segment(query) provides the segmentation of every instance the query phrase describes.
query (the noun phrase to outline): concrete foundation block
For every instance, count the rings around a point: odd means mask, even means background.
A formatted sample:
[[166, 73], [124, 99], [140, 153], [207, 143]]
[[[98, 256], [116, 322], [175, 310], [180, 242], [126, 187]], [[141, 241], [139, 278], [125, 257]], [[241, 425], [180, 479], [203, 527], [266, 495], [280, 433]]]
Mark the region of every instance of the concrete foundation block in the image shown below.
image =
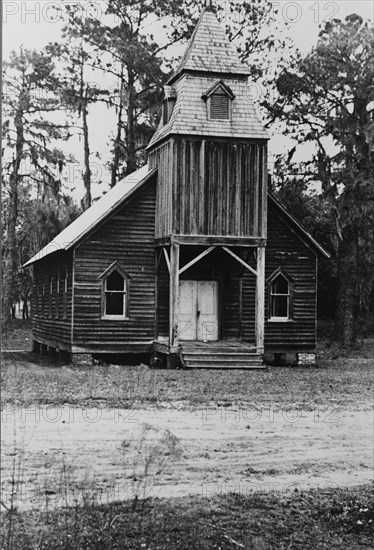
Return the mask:
[[316, 354], [314, 353], [299, 353], [298, 352], [297, 357], [298, 366], [302, 366], [311, 367], [316, 366]]
[[93, 363], [91, 354], [82, 354], [74, 353], [72, 354], [71, 355], [71, 362], [73, 366], [82, 367], [86, 366], [90, 366], [91, 367]]

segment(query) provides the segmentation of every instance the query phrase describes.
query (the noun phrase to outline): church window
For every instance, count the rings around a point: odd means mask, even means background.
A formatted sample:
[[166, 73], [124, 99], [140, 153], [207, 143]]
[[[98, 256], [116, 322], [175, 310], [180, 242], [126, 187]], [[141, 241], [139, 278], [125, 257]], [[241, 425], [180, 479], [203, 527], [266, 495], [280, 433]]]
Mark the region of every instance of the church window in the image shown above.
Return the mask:
[[292, 319], [293, 289], [294, 285], [292, 279], [279, 267], [268, 280], [269, 311], [269, 320], [276, 321], [288, 321]]
[[125, 272], [121, 268], [116, 261], [102, 276], [102, 319], [122, 320], [128, 318], [129, 286], [129, 279]]

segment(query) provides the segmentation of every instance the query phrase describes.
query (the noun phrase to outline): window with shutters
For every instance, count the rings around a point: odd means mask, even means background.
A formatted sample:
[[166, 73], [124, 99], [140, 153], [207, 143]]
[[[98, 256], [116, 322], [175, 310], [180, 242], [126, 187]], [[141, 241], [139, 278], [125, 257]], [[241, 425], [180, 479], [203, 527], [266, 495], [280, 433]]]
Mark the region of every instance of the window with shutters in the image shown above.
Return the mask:
[[40, 314], [41, 317], [45, 317], [45, 285], [43, 277], [43, 275], [42, 274], [41, 285], [41, 298], [40, 303], [41, 307]]
[[101, 277], [102, 281], [102, 319], [120, 320], [128, 319], [129, 280], [129, 278], [126, 273], [116, 261], [115, 263], [111, 265]]
[[231, 120], [231, 115], [232, 103], [235, 97], [231, 90], [223, 81], [219, 81], [201, 97], [207, 102], [207, 115], [209, 120], [218, 120], [227, 121]]
[[62, 298], [62, 311], [63, 319], [67, 319], [67, 309], [68, 289], [68, 274], [66, 270], [65, 269], [64, 276], [62, 283], [62, 291], [63, 295]]
[[48, 305], [48, 317], [51, 318], [53, 310], [52, 311], [53, 303], [53, 277], [51, 274], [49, 277], [49, 286]]
[[39, 279], [36, 275], [35, 277], [35, 295], [34, 293], [35, 299], [35, 303], [34, 301], [35, 307], [35, 315], [38, 316], [39, 316], [40, 295], [40, 286]]
[[60, 307], [59, 308], [60, 294], [60, 276], [59, 271], [57, 271], [56, 278], [55, 297], [55, 318], [58, 319], [59, 319]]

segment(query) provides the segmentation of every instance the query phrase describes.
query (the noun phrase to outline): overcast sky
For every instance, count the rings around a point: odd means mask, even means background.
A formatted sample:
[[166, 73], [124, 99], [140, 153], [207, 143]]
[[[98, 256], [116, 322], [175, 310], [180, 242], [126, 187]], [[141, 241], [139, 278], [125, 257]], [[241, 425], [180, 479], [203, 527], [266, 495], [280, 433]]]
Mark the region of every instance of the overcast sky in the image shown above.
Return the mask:
[[[58, 39], [60, 25], [56, 18], [57, 12], [56, 7], [60, 4], [60, 0], [3, 0], [4, 11], [3, 20], [3, 38], [4, 55], [6, 58], [11, 49], [18, 49], [22, 43], [25, 47], [39, 49], [49, 42]], [[319, 25], [325, 21], [334, 18], [343, 18], [347, 15], [354, 12], [365, 18], [374, 19], [374, 2], [370, 0], [336, 0], [332, 1], [322, 0], [275, 0], [274, 4], [280, 8], [283, 18], [291, 24], [291, 32], [296, 44], [301, 51], [308, 51], [316, 41]], [[105, 4], [102, 0], [94, 0], [95, 8], [95, 14], [103, 14]], [[88, 13], [88, 1], [82, 0], [82, 13]], [[72, 3], [77, 0], [71, 0]]]
[[[22, 44], [26, 48], [42, 49], [48, 42], [58, 40], [62, 24], [58, 21], [57, 14], [58, 0], [3, 0], [3, 56], [6, 60], [11, 50], [18, 50]], [[332, 1], [318, 0], [277, 0], [273, 3], [280, 9], [280, 17], [289, 23], [289, 32], [297, 47], [304, 53], [310, 50], [316, 42], [320, 25], [333, 18], [344, 19], [349, 13], [357, 13], [365, 19], [374, 20], [374, 0], [336, 0]], [[90, 133], [95, 136], [92, 150], [106, 151], [110, 131], [113, 127], [113, 121], [106, 111], [101, 110], [91, 114], [90, 119]], [[275, 136], [271, 139], [269, 150], [273, 153], [281, 152], [286, 146], [285, 139]], [[95, 15], [99, 16], [104, 13], [105, 3], [100, 0], [95, 0]], [[82, 14], [87, 13], [88, 1], [82, 0]], [[94, 188], [94, 194], [101, 194], [102, 190]], [[73, 149], [82, 149], [72, 144]], [[80, 157], [79, 151], [75, 156]]]

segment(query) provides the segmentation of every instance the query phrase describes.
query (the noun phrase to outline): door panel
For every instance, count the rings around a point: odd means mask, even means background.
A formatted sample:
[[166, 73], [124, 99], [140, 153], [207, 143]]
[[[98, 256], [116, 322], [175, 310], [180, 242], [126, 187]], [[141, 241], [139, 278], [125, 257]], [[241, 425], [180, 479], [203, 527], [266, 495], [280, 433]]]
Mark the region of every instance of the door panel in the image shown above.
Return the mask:
[[197, 340], [197, 288], [196, 281], [180, 281], [179, 300], [179, 338], [183, 340]]
[[218, 281], [180, 281], [179, 306], [179, 339], [184, 340], [214, 341], [218, 340]]
[[198, 340], [203, 341], [214, 341], [218, 340], [218, 285], [217, 281], [198, 281], [198, 301], [197, 324]]

